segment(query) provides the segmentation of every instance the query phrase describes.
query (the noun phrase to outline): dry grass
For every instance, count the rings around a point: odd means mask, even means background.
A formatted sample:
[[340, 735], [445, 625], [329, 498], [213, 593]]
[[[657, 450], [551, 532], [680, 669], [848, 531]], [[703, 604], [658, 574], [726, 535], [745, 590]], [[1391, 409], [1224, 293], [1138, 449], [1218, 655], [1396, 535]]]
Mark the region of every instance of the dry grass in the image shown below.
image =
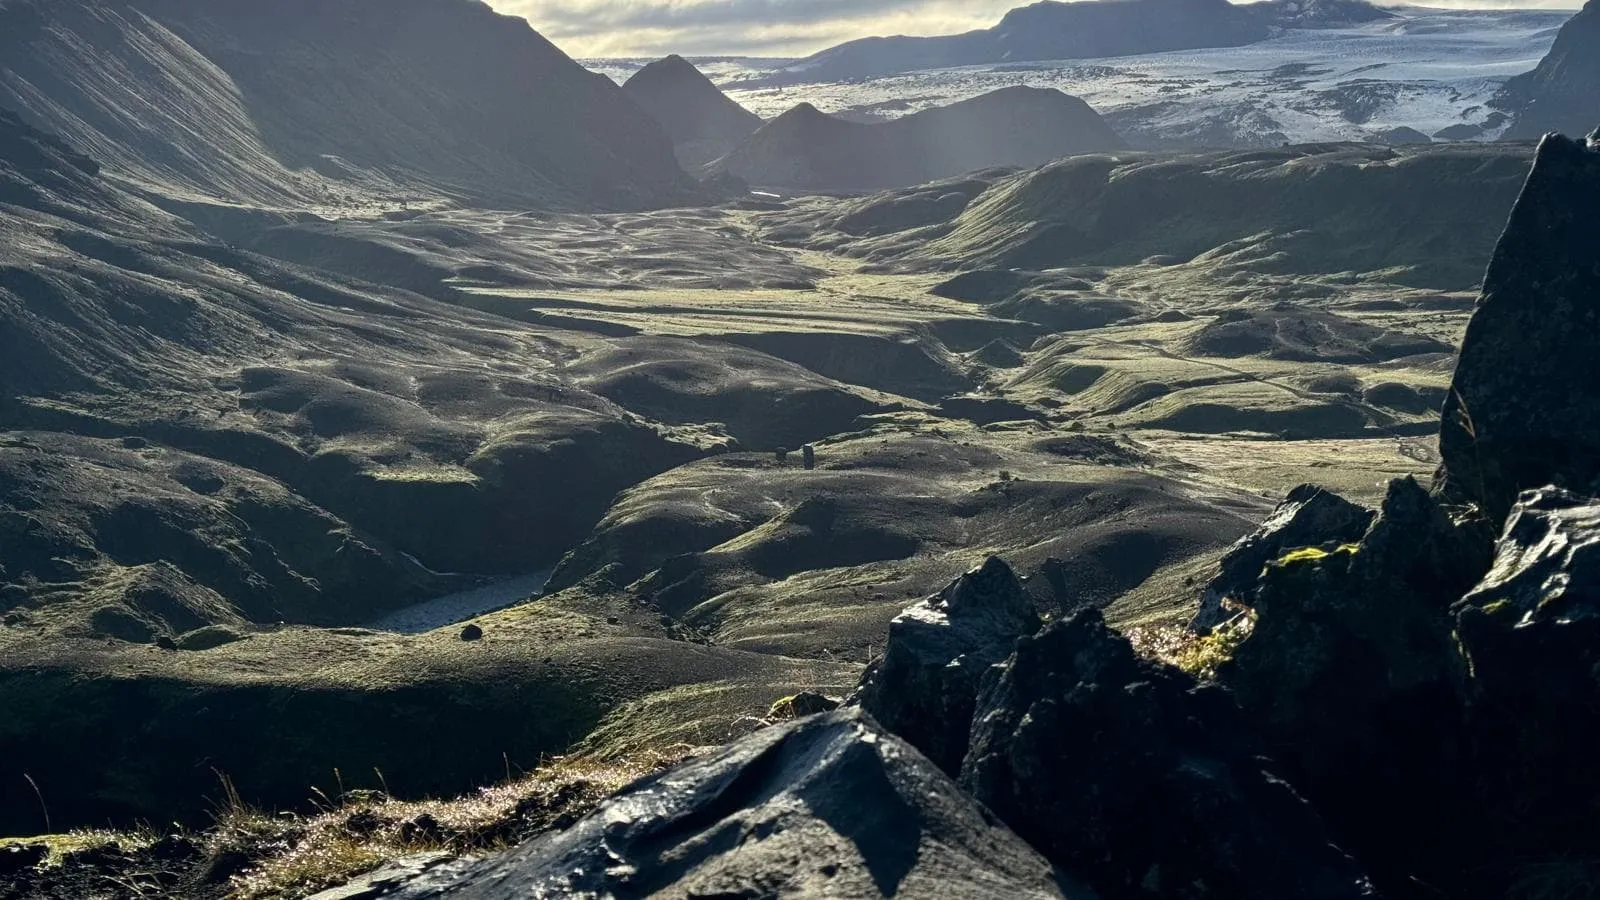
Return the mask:
[[269, 815], [234, 801], [220, 815], [211, 839], [213, 857], [229, 852], [244, 853], [253, 863], [232, 880], [232, 896], [245, 900], [300, 897], [342, 883], [397, 857], [432, 851], [465, 854], [504, 849], [540, 832], [579, 818], [626, 784], [681, 760], [684, 755], [652, 754], [617, 763], [578, 758], [558, 758], [525, 777], [451, 800], [398, 801], [374, 792], [355, 792], [328, 804], [324, 813], [309, 817]]
[[1125, 633], [1137, 653], [1172, 665], [1201, 680], [1214, 678], [1219, 667], [1231, 659], [1238, 647], [1251, 633], [1255, 624], [1255, 614], [1247, 610], [1229, 622], [1214, 629], [1207, 635], [1199, 635], [1181, 625], [1152, 625], [1129, 628]]
[[67, 855], [85, 850], [112, 846], [128, 852], [140, 850], [154, 843], [156, 839], [154, 832], [144, 830], [132, 831], [112, 831], [104, 829], [78, 829], [66, 833], [28, 837], [0, 838], [0, 848], [13, 845], [45, 845], [50, 849], [44, 865], [59, 865]]

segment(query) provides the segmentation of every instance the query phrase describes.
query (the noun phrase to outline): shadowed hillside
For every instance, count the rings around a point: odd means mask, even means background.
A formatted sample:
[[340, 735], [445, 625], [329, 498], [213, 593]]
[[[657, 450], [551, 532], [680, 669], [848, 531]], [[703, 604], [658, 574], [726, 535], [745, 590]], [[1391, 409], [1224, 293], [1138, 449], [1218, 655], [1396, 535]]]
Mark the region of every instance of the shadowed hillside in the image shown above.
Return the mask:
[[1222, 276], [1245, 271], [1288, 276], [1307, 273], [1369, 273], [1410, 285], [1452, 289], [1474, 287], [1524, 178], [1531, 147], [1463, 144], [1430, 148], [1380, 148], [1367, 145], [1327, 144], [1247, 152], [1196, 154], [1134, 153], [1080, 156], [1028, 172], [927, 186], [827, 207], [814, 217], [804, 213], [775, 216], [772, 237], [815, 247], [840, 248], [883, 266], [917, 269], [1040, 269], [1077, 265], [1195, 265]]
[[692, 196], [664, 134], [608, 80], [581, 68], [525, 24], [469, 0], [293, 0], [265, 5], [245, 0], [89, 0], [69, 3], [7, 0], [0, 4], [0, 105], [17, 108], [34, 124], [58, 133], [107, 166], [147, 184], [212, 199], [284, 206], [349, 206], [386, 199], [473, 198], [503, 204], [635, 207], [687, 200]]

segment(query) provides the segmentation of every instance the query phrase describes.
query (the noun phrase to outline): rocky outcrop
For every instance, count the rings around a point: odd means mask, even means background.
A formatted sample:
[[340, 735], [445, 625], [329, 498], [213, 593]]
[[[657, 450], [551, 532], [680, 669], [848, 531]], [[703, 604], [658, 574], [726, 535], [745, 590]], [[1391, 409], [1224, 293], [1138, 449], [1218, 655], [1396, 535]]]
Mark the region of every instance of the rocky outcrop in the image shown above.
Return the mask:
[[737, 177], [753, 185], [793, 190], [834, 191], [866, 191], [915, 185], [995, 166], [1037, 166], [1059, 157], [1124, 148], [1126, 144], [1085, 101], [1053, 89], [1010, 87], [946, 106], [927, 110], [882, 123], [859, 123], [830, 116], [804, 103], [768, 123], [711, 168], [715, 171]]
[[1600, 226], [1593, 213], [1600, 205], [1600, 153], [1584, 142], [1551, 135], [1540, 144], [1535, 163], [1490, 263], [1476, 311], [1466, 331], [1455, 376], [1443, 412], [1440, 441], [1442, 463], [1436, 482], [1449, 499], [1477, 505], [1497, 523], [1503, 521], [1520, 491], [1554, 483], [1590, 495], [1600, 489], [1600, 410], [1595, 386], [1600, 370], [1595, 347], [1600, 328]]
[[1493, 104], [1513, 114], [1514, 119], [1504, 138], [1510, 140], [1533, 139], [1552, 131], [1578, 135], [1586, 134], [1600, 122], [1600, 4], [1591, 0], [1562, 27], [1549, 51], [1535, 70], [1508, 80]]
[[1192, 898], [1358, 898], [1371, 893], [1354, 863], [1330, 843], [1315, 812], [1286, 784], [1267, 771], [1226, 693], [1198, 686], [1179, 670], [1138, 657], [1125, 639], [1108, 628], [1097, 611], [1086, 609], [1032, 637], [1023, 638], [982, 696], [961, 780], [979, 800], [1059, 866], [1080, 874], [1107, 897]]
[[1007, 563], [992, 556], [980, 567], [962, 575], [940, 593], [909, 608], [891, 623], [883, 658], [867, 675], [853, 700], [894, 733], [914, 745], [950, 776], [956, 775], [967, 752], [969, 726], [973, 719], [980, 681], [988, 668], [1010, 654], [1017, 638], [1035, 633], [1041, 623], [1023, 587]]
[[762, 119], [742, 107], [725, 94], [691, 63], [676, 54], [644, 66], [623, 85], [624, 92], [662, 126], [672, 141], [680, 164], [691, 170], [716, 160], [730, 151], [762, 125]]
[[1249, 597], [1255, 628], [1219, 672], [1289, 778], [1322, 812], [1343, 844], [1381, 875], [1415, 862], [1420, 834], [1432, 833], [1461, 797], [1455, 781], [1463, 766], [1449, 607], [1487, 567], [1487, 541], [1475, 530], [1458, 526], [1420, 485], [1410, 478], [1393, 481], [1376, 520], [1358, 542], [1329, 546], [1317, 540], [1267, 563]]
[[1199, 609], [1190, 625], [1195, 631], [1204, 633], [1228, 620], [1242, 608], [1253, 605], [1253, 594], [1264, 567], [1291, 549], [1313, 547], [1324, 552], [1333, 552], [1341, 545], [1358, 540], [1370, 524], [1374, 513], [1322, 488], [1307, 484], [1294, 488], [1257, 530], [1236, 543], [1222, 558], [1219, 572], [1203, 589]]
[[925, 758], [859, 711], [839, 711], [766, 729], [711, 755], [634, 784], [566, 830], [540, 838], [487, 862], [434, 868], [397, 894], [402, 897], [608, 896], [862, 898], [1092, 898], [1092, 891], [1056, 879], [1049, 864], [972, 800]]
[[1600, 831], [1591, 812], [1600, 801], [1600, 774], [1593, 765], [1592, 749], [1600, 743], [1600, 621], [1600, 501], [1551, 487], [1524, 493], [1509, 516], [1491, 571], [1454, 607], [1463, 661], [1471, 675], [1468, 698], [1477, 769], [1495, 776], [1483, 780], [1485, 817], [1504, 855], [1526, 858], [1571, 856], [1589, 858], [1600, 845]]

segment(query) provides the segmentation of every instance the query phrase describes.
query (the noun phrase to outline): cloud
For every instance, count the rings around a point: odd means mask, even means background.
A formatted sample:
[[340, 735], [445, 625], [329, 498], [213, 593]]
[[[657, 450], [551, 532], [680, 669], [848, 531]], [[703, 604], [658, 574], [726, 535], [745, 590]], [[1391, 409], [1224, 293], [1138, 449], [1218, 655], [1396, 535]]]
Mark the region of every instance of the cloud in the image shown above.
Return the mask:
[[573, 56], [656, 56], [671, 52], [710, 55], [805, 55], [843, 41], [876, 34], [945, 34], [992, 26], [1015, 2], [1011, 0], [488, 0], [500, 12], [523, 16], [538, 30]]
[[[666, 54], [802, 56], [851, 39], [875, 35], [928, 35], [956, 33], [994, 25], [1007, 10], [1032, 0], [486, 0], [499, 11], [523, 17], [571, 55], [579, 57], [652, 57]], [[1576, 6], [1580, 0], [1430, 0], [1426, 5], [1480, 8], [1523, 8]]]

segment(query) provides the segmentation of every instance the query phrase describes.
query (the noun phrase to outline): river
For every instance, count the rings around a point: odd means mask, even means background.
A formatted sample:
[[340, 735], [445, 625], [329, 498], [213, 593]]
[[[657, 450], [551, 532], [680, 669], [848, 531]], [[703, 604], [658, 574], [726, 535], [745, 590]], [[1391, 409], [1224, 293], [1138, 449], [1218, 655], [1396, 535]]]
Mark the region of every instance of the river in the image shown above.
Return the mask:
[[408, 634], [416, 634], [459, 623], [478, 615], [510, 606], [540, 594], [553, 571], [547, 570], [502, 580], [426, 601], [398, 610], [368, 624], [369, 629]]

